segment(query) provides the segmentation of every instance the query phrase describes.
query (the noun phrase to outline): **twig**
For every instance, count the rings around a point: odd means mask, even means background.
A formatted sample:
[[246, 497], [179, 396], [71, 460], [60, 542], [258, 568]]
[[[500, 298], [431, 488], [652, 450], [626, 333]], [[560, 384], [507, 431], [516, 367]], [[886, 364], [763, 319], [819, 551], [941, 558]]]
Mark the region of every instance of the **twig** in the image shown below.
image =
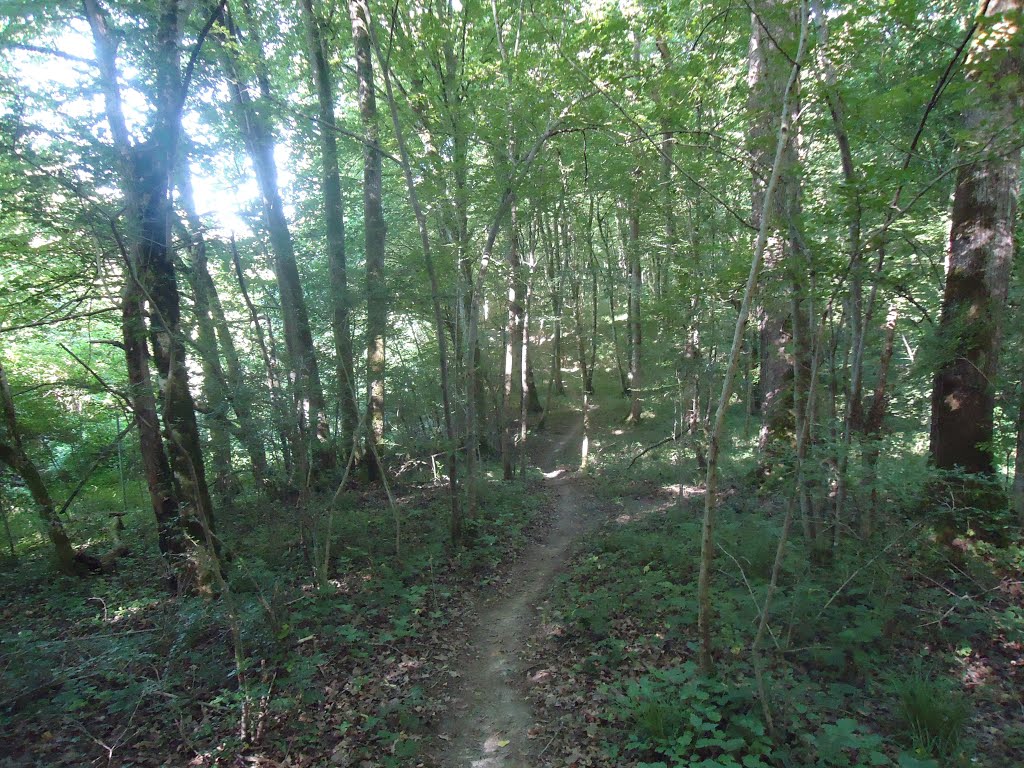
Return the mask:
[[100, 375], [63, 343], [57, 345], [70, 356], [90, 374], [101, 386], [106, 391], [120, 400], [128, 412], [134, 412], [132, 405], [127, 396], [107, 383]]

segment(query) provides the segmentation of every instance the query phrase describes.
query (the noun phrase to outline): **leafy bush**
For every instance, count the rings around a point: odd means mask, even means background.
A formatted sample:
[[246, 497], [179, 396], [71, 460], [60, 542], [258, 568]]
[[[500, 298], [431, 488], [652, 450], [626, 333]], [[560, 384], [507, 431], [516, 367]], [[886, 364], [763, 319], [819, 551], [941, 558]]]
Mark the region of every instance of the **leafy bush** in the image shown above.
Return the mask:
[[861, 766], [888, 766], [892, 763], [882, 750], [882, 737], [871, 732], [852, 719], [842, 718], [835, 723], [823, 725], [821, 731], [808, 739], [813, 745], [816, 755], [815, 765], [819, 768], [861, 768]]
[[767, 768], [772, 745], [761, 720], [750, 713], [754, 693], [744, 686], [728, 685], [720, 681], [701, 677], [694, 663], [686, 662], [681, 666], [654, 672], [626, 685], [619, 716], [632, 729], [625, 746], [645, 758], [664, 758], [668, 762], [639, 764], [649, 766], [681, 766]]

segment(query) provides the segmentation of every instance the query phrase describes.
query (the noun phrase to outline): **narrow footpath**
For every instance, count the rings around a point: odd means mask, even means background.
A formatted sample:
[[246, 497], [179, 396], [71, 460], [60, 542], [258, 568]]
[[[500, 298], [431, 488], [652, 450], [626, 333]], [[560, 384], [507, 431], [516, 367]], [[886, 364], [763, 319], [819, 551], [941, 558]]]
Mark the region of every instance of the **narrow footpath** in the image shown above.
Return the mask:
[[451, 737], [451, 746], [441, 760], [444, 768], [531, 768], [531, 754], [543, 747], [530, 739], [529, 730], [534, 723], [526, 689], [526, 672], [521, 659], [539, 624], [538, 609], [556, 574], [568, 560], [575, 543], [599, 525], [603, 516], [574, 473], [578, 465], [582, 426], [579, 414], [559, 414], [560, 419], [535, 439], [534, 464], [542, 470], [550, 490], [552, 519], [541, 540], [529, 546], [506, 573], [507, 588], [482, 602], [455, 704], [442, 730]]

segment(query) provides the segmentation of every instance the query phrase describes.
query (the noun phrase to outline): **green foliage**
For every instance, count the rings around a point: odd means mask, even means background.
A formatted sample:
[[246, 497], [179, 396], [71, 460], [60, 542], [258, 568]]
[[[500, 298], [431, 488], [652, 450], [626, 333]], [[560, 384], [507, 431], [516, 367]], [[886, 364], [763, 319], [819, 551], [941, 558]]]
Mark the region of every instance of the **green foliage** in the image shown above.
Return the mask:
[[882, 751], [883, 741], [879, 735], [870, 731], [852, 719], [844, 718], [834, 723], [826, 723], [819, 732], [808, 739], [815, 749], [817, 765], [823, 768], [867, 768], [871, 766], [890, 766], [891, 762], [888, 756]]
[[664, 758], [666, 766], [699, 766], [703, 768], [768, 768], [771, 751], [771, 741], [760, 719], [750, 713], [755, 699], [752, 689], [742, 684], [730, 684], [701, 677], [691, 661], [679, 667], [660, 669], [626, 684], [618, 714], [631, 728], [625, 747], [645, 759]]
[[998, 478], [973, 475], [957, 471], [935, 471], [930, 484], [931, 498], [925, 513], [930, 524], [948, 538], [959, 536], [966, 538], [977, 538], [1004, 546], [1013, 541], [1020, 532], [1020, 521], [1011, 508], [1006, 492]]
[[895, 682], [894, 688], [899, 700], [900, 714], [915, 756], [936, 758], [942, 766], [955, 766], [963, 757], [963, 734], [970, 715], [970, 708], [962, 693], [956, 690], [946, 681], [939, 680], [918, 671]]

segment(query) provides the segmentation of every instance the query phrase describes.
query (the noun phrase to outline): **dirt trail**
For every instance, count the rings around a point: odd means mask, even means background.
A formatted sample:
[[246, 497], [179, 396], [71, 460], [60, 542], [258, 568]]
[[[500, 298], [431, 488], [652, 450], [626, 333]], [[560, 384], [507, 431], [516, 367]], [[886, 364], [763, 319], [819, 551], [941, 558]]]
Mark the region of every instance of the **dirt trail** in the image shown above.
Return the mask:
[[525, 690], [525, 674], [521, 658], [538, 620], [537, 609], [556, 573], [566, 561], [574, 543], [601, 522], [593, 504], [586, 502], [572, 474], [578, 463], [579, 439], [582, 427], [578, 414], [566, 414], [552, 425], [535, 455], [535, 462], [544, 473], [552, 492], [552, 521], [542, 540], [530, 546], [509, 570], [506, 590], [483, 603], [471, 644], [472, 652], [463, 671], [458, 701], [443, 729], [453, 738], [441, 764], [447, 768], [530, 768], [529, 752], [542, 747], [530, 741], [527, 733], [534, 720]]

